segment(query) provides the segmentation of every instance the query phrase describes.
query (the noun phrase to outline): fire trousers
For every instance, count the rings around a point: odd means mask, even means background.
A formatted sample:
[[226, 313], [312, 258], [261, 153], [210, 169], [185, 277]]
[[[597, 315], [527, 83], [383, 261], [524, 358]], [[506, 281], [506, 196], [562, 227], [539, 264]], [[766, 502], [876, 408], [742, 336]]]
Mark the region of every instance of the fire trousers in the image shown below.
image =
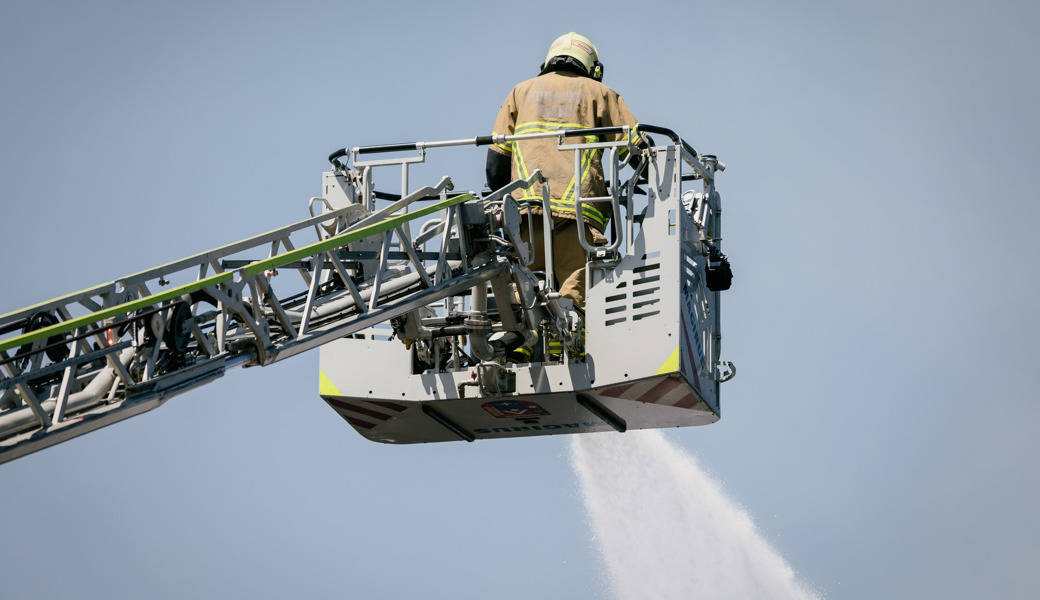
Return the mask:
[[[553, 245], [553, 268], [558, 291], [565, 297], [570, 298], [581, 310], [585, 307], [586, 277], [585, 268], [587, 255], [579, 240], [576, 220], [562, 217], [553, 217], [552, 241]], [[533, 240], [535, 256], [534, 262], [528, 267], [533, 271], [541, 271], [545, 269], [543, 218], [542, 214], [533, 214]], [[585, 240], [592, 245], [604, 245], [607, 240], [601, 233], [585, 224]], [[525, 217], [521, 230], [524, 241], [529, 239], [527, 220]]]

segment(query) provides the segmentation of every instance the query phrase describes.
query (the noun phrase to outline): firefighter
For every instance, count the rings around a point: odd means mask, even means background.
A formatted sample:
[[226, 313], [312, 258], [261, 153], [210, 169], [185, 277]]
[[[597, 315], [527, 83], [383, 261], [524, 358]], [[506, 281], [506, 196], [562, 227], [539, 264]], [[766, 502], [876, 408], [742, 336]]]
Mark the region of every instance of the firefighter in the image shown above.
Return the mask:
[[[627, 125], [634, 128], [638, 123], [620, 95], [602, 82], [603, 68], [594, 45], [584, 36], [571, 32], [556, 39], [551, 45], [539, 76], [516, 85], [506, 98], [497, 116], [493, 133], [509, 135], [586, 128]], [[514, 179], [527, 178], [536, 169], [540, 169], [549, 182], [554, 268], [561, 295], [571, 299], [579, 309], [584, 309], [586, 252], [580, 244], [576, 229], [575, 186], [580, 184], [580, 195], [584, 198], [606, 195], [601, 149], [581, 150], [581, 183], [575, 182], [574, 151], [558, 151], [556, 137], [494, 144], [489, 148], [486, 167], [487, 182], [491, 190], [500, 188]], [[611, 213], [608, 203], [590, 203], [583, 206], [586, 240], [595, 245], [606, 244], [604, 233]], [[539, 187], [513, 192], [523, 211], [530, 210], [537, 215], [542, 215], [542, 199]], [[534, 220], [534, 242], [536, 257], [531, 269], [536, 271], [544, 269], [542, 219]], [[565, 143], [617, 141], [621, 136], [616, 135], [603, 139], [593, 136], [565, 139]], [[641, 144], [638, 134], [633, 131], [631, 142]], [[524, 237], [528, 236], [524, 219]]]
[[[559, 37], [552, 43], [538, 76], [516, 85], [506, 98], [497, 116], [493, 133], [508, 135], [626, 125], [634, 128], [638, 123], [620, 95], [602, 82], [603, 70], [596, 48], [588, 38], [572, 32]], [[574, 151], [559, 151], [557, 137], [492, 144], [488, 151], [486, 167], [487, 182], [490, 189], [498, 189], [515, 179], [527, 179], [535, 169], [541, 169], [549, 184], [552, 224], [553, 268], [561, 295], [571, 299], [579, 310], [584, 311], [586, 253], [579, 240], [574, 188], [579, 185], [581, 198], [606, 196], [602, 150], [582, 149], [580, 182], [576, 182]], [[597, 247], [606, 243], [604, 232], [611, 214], [608, 203], [588, 203], [583, 205], [585, 239]], [[513, 194], [523, 211], [529, 210], [540, 217], [543, 210], [540, 185], [527, 190], [518, 190]], [[530, 268], [535, 271], [544, 270], [544, 235], [542, 218], [534, 218], [533, 238], [536, 257]], [[565, 143], [620, 141], [620, 134], [601, 139], [596, 136], [565, 138]], [[514, 360], [530, 359], [531, 348], [522, 348], [510, 354]], [[643, 147], [642, 139], [633, 130], [629, 142]], [[525, 218], [522, 233], [525, 239], [530, 239]]]

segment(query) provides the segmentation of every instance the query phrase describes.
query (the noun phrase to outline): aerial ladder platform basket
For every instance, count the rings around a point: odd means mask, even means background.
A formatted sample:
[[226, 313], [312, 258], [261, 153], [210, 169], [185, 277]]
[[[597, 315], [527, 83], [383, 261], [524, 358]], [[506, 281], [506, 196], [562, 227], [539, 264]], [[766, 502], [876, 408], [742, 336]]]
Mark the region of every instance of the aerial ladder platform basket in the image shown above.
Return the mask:
[[[668, 129], [641, 125], [641, 133], [663, 134], [669, 141], [640, 147], [600, 140], [616, 134], [627, 141], [629, 128], [576, 129], [540, 134], [346, 148], [329, 156], [334, 169], [323, 175], [323, 196], [311, 199], [309, 219], [95, 287], [0, 316], [0, 463], [156, 408], [170, 398], [213, 381], [235, 367], [265, 366], [319, 347], [319, 393], [329, 406], [367, 439], [396, 444], [709, 424], [720, 417], [719, 384], [736, 374], [732, 364], [720, 360], [720, 291], [729, 287], [731, 272], [721, 249], [721, 203], [713, 181], [725, 165], [695, 150]], [[555, 290], [552, 269], [534, 274], [529, 268], [536, 253], [552, 254], [551, 236], [537, 249], [527, 236], [535, 218], [550, 227], [549, 216], [522, 211], [511, 193], [528, 189], [548, 200], [550, 189], [539, 171], [495, 191], [455, 193], [450, 178], [410, 191], [410, 169], [435, 148], [508, 142], [534, 136], [558, 138], [559, 151], [574, 153], [576, 171], [587, 153], [606, 155], [611, 185], [607, 196], [575, 199], [579, 212], [592, 205], [613, 215], [607, 244], [595, 246], [578, 227], [580, 242], [588, 252], [586, 306], [583, 312]], [[376, 191], [374, 173], [400, 169], [400, 194]], [[530, 363], [509, 359], [519, 345], [536, 349]], [[623, 161], [634, 167], [627, 180], [619, 177]]]

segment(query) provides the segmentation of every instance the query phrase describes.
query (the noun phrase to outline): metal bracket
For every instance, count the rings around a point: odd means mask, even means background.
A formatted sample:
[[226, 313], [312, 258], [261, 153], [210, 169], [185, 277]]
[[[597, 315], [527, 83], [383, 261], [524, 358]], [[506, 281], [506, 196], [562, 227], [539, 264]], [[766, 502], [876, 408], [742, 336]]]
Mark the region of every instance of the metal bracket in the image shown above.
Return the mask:
[[716, 371], [716, 381], [721, 382], [719, 383], [726, 382], [734, 378], [736, 374], [736, 369], [732, 362], [726, 361], [722, 361], [718, 363]]
[[516, 373], [496, 363], [482, 363], [477, 367], [478, 379], [482, 396], [497, 396], [515, 393], [516, 389]]

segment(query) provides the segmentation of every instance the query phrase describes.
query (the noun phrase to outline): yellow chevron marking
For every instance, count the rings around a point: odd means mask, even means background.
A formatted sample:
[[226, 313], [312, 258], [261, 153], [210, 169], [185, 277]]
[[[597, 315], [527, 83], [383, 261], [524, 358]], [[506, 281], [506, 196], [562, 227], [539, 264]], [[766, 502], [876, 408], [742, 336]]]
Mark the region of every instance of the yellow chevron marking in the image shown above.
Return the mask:
[[323, 396], [344, 396], [341, 392], [332, 382], [323, 371], [319, 370], [319, 394]]
[[680, 365], [679, 345], [662, 365], [655, 374], [656, 375], [678, 372]]

